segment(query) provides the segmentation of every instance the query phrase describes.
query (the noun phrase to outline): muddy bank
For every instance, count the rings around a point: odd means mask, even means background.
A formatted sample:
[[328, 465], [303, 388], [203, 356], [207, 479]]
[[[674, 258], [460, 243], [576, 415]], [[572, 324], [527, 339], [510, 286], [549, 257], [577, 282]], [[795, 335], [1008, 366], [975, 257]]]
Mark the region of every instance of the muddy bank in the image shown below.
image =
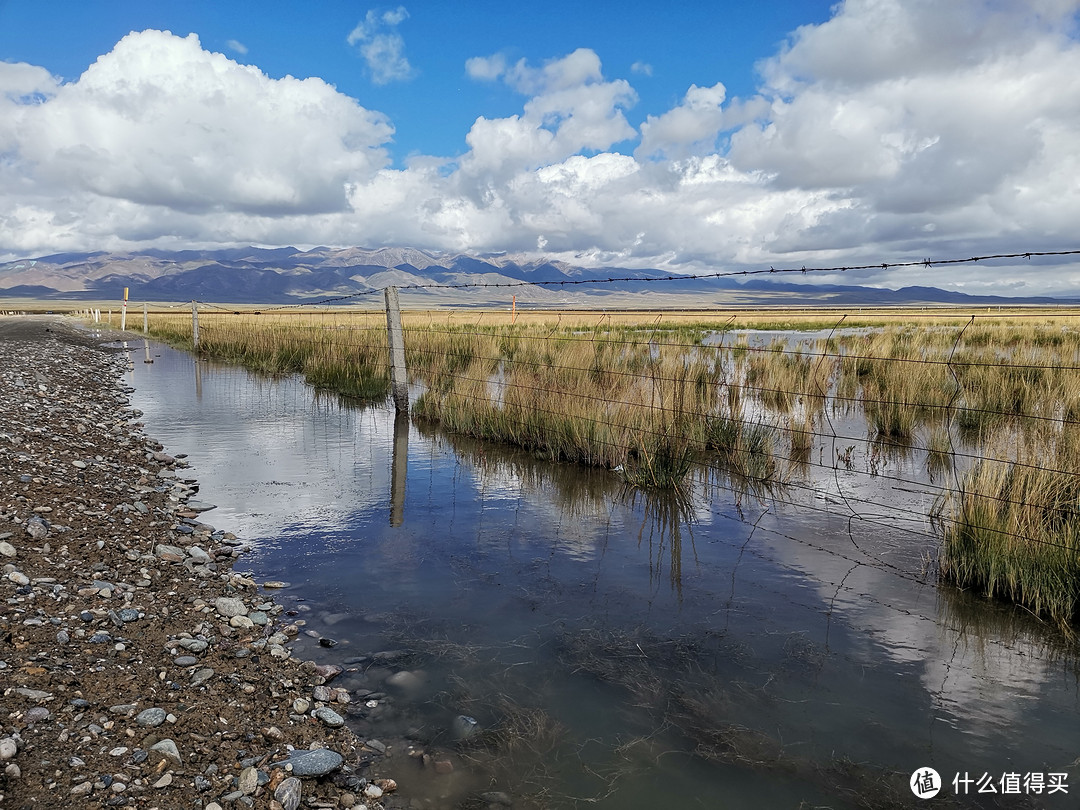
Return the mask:
[[360, 740], [343, 725], [352, 696], [332, 683], [342, 668], [300, 661], [288, 649], [302, 627], [272, 601], [272, 591], [232, 570], [243, 551], [242, 540], [216, 530], [183, 463], [145, 434], [117, 381], [128, 357], [102, 349], [89, 335], [59, 317], [0, 318], [0, 806], [16, 808], [65, 807], [216, 808], [407, 807], [378, 772], [388, 752], [379, 740]]

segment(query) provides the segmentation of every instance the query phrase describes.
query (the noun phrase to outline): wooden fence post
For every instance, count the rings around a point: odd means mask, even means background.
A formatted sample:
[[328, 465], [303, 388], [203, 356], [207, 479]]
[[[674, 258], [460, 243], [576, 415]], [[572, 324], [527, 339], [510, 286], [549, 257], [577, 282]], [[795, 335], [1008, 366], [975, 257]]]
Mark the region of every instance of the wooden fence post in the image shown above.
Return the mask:
[[197, 301], [193, 300], [191, 305], [192, 307], [192, 319], [193, 341], [193, 348], [198, 350], [199, 344], [199, 337], [198, 314]]
[[409, 407], [405, 357], [398, 291], [396, 287], [390, 286], [385, 289], [385, 298], [390, 359], [391, 387], [396, 410], [400, 413], [407, 412]]
[[143, 309], [143, 335], [148, 334], [148, 307], [146, 302], [144, 302]]
[[129, 288], [125, 286], [121, 314], [121, 331], [126, 331], [126, 317], [128, 302]]

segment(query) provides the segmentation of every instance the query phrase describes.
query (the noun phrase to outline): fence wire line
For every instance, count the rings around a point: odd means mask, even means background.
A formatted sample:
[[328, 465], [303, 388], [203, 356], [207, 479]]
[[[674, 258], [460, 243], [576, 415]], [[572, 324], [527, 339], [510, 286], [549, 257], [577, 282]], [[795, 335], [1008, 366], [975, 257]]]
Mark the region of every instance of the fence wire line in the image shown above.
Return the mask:
[[[885, 504], [870, 500], [862, 499], [851, 499], [855, 502], [864, 503], [873, 507], [884, 508], [891, 511], [894, 515], [896, 511], [892, 504]], [[831, 494], [825, 490], [820, 490], [793, 484], [790, 482], [782, 484], [785, 486], [795, 486], [798, 488], [807, 489], [815, 494], [827, 496]], [[914, 516], [911, 519], [916, 522], [921, 523], [926, 522], [929, 516], [923, 514], [904, 510], [909, 514]], [[1020, 538], [1023, 539], [1050, 545], [1055, 545], [1059, 548], [1067, 549], [1069, 547], [1061, 544], [1053, 543], [1035, 538]], [[826, 438], [833, 438], [836, 440], [841, 437], [832, 432], [832, 434], [814, 433], [813, 435]], [[991, 531], [996, 531], [1000, 534], [1008, 534], [1011, 536], [1017, 536], [1012, 532], [1004, 532], [999, 530], [987, 527], [975, 527], [978, 528], [982, 528]], [[483, 336], [488, 337], [489, 333], [455, 333], [458, 334], [462, 334], [466, 336]], [[1005, 413], [1005, 411], [994, 411], [1002, 416], [1016, 417], [1018, 415]], [[730, 349], [735, 348], [741, 350], [745, 349], [742, 347], [717, 347], [718, 350]], [[573, 396], [583, 396], [587, 399], [596, 399], [596, 397], [590, 397], [589, 395], [575, 394], [569, 394]], [[907, 483], [920, 486], [925, 486], [919, 482], [913, 482], [905, 481], [902, 483]], [[920, 361], [916, 359], [910, 359], [910, 362], [924, 362], [941, 363], [934, 361]], [[887, 357], [874, 357], [874, 360], [888, 361]], [[804, 395], [815, 396], [808, 392], [798, 392], [799, 395]], [[988, 459], [985, 457], [976, 457], [978, 458], [988, 460], [1000, 460], [998, 459]], [[1056, 366], [1046, 366], [1042, 368], [1059, 368]], [[1053, 471], [1047, 468], [1035, 468], [1041, 470]], [[639, 343], [637, 345], [648, 346], [648, 343]], [[509, 387], [511, 383], [499, 383]], [[984, 364], [990, 366], [996, 366], [1001, 364]], [[566, 337], [559, 337], [558, 340], [566, 340]], [[862, 517], [862, 516], [855, 512], [853, 516]], [[548, 411], [548, 413], [557, 414], [556, 411]], [[620, 427], [616, 424], [612, 424], [612, 427]], [[645, 379], [649, 380], [651, 378], [645, 375]], [[349, 348], [354, 348], [347, 344], [341, 346], [349, 346]], [[845, 355], [834, 355], [840, 357], [845, 357]], [[1006, 502], [1010, 502], [1015, 503], [1015, 501], [1003, 501]], [[373, 329], [378, 328], [373, 325]], [[824, 467], [824, 465], [819, 465], [819, 467]], [[825, 467], [824, 469], [834, 469]], [[488, 380], [483, 380], [484, 382], [488, 382]], [[1033, 416], [1030, 418], [1039, 418]], [[630, 448], [621, 448], [625, 450]], [[693, 347], [697, 349], [701, 347]], [[482, 380], [474, 380], [479, 382]], [[541, 390], [546, 391], [546, 389], [542, 389]], [[609, 403], [610, 405], [610, 401], [605, 401]], [[636, 403], [635, 403], [635, 405], [641, 405]], [[791, 459], [787, 459], [786, 460], [791, 461]], [[625, 428], [627, 426], [621, 426]]]
[[[730, 386], [760, 395], [769, 394], [844, 402], [854, 405], [899, 406], [928, 410], [949, 410], [1003, 417], [1007, 420], [1034, 420], [1066, 425], [1080, 425], [1080, 420], [1019, 412], [934, 403], [912, 402], [855, 396], [846, 396], [834, 393], [823, 395], [811, 392], [748, 384], [721, 379], [708, 382], [722, 386]], [[907, 443], [885, 436], [874, 438], [844, 435], [834, 432], [828, 433], [777, 424], [764, 420], [754, 421], [716, 414], [680, 411], [668, 406], [612, 399], [591, 394], [566, 392], [566, 396], [576, 399], [585, 399], [608, 405], [621, 405], [671, 413], [687, 413], [691, 416], [729, 418], [742, 424], [752, 425], [761, 424], [779, 432], [800, 434], [821, 438], [864, 443], [868, 446], [887, 446], [894, 449], [933, 453], [938, 451], [915, 443]], [[1080, 475], [1076, 472], [1012, 460], [952, 450], [945, 454], [952, 457], [1006, 464], [1039, 471], [1072, 476]], [[532, 366], [547, 369], [589, 373], [592, 368], [558, 365], [526, 360], [474, 355], [474, 359]], [[662, 382], [696, 384], [692, 381], [652, 374], [647, 375], [621, 370], [604, 370], [607, 375], [639, 377], [651, 383]], [[547, 394], [549, 389], [541, 385], [533, 386], [454, 375], [457, 379], [501, 387], [520, 388]], [[411, 353], [450, 357], [450, 353], [414, 348]], [[454, 333], [466, 336], [491, 336], [486, 333]], [[356, 348], [351, 343], [329, 343], [344, 348]], [[629, 429], [628, 425], [608, 422], [613, 427]], [[380, 327], [369, 327], [371, 331], [384, 332]], [[826, 354], [805, 356], [846, 357]], [[1037, 368], [1057, 370], [1057, 365]], [[297, 340], [297, 345], [306, 345], [306, 341]], [[943, 365], [946, 361], [926, 361]], [[891, 358], [865, 358], [886, 361]], [[907, 362], [923, 362], [909, 358]], [[655, 431], [644, 430], [655, 436]]]
[[[969, 527], [1026, 541], [1041, 545], [1070, 551], [1074, 550], [1071, 546], [996, 528], [961, 521], [942, 514], [929, 514], [866, 498], [857, 497], [840, 492], [836, 493], [790, 480], [771, 480], [748, 475], [735, 474], [764, 490], [798, 489], [827, 498], [831, 496], [844, 499], [837, 505], [845, 505], [850, 502], [880, 508], [891, 518], [922, 524], [932, 523], [936, 520]], [[716, 473], [730, 475], [732, 470], [712, 461], [703, 461], [701, 466]], [[981, 499], [1009, 504], [1033, 506], [1028, 502], [1021, 502], [990, 495], [978, 495]], [[639, 433], [664, 436], [656, 431], [604, 421], [606, 425], [631, 429]], [[609, 447], [628, 452], [637, 448], [611, 441], [607, 443]], [[534, 405], [533, 410], [553, 416], [562, 416], [561, 412]], [[490, 402], [489, 398], [469, 395], [458, 392], [456, 396], [481, 402]], [[834, 471], [837, 467], [805, 461], [808, 466]], [[793, 464], [801, 463], [790, 457], [770, 455], [772, 459], [786, 461]], [[512, 418], [510, 421], [519, 426], [530, 427], [527, 421]], [[1036, 506], [1044, 511], [1057, 510], [1054, 506]], [[901, 479], [901, 482], [925, 487], [925, 484]], [[850, 509], [850, 517], [862, 518], [862, 514]], [[950, 494], [965, 494], [961, 491], [945, 489]], [[470, 435], [467, 431], [458, 430], [453, 432]], [[523, 445], [527, 449], [545, 449]], [[753, 451], [738, 450], [746, 455]], [[858, 472], [853, 469], [847, 471]]]
[[[724, 379], [710, 379], [708, 383], [734, 387], [759, 394], [773, 394], [788, 397], [800, 397], [819, 398], [856, 405], [895, 406], [927, 410], [948, 410], [999, 417], [1009, 420], [1032, 420], [1064, 425], [1080, 425], [1080, 420], [1063, 416], [1059, 417], [1014, 410], [1000, 410], [963, 405], [887, 399], [829, 393], [824, 394]], [[1012, 368], [1051, 371], [1080, 371], [1080, 366], [991, 363], [885, 357], [793, 352], [795, 356], [806, 358], [834, 358], [842, 360], [858, 360], [909, 363], [924, 365], [963, 365], [986, 368]], [[561, 371], [589, 373], [594, 369], [500, 356], [473, 355], [474, 359], [494, 363], [516, 364]], [[621, 369], [603, 369], [605, 375], [624, 377], [640, 377], [649, 381], [693, 385], [697, 384], [697, 380], [668, 377], [661, 374], [641, 374]], [[670, 345], [713, 350], [719, 353], [725, 350], [741, 352], [756, 350], [740, 346], [701, 347], [688, 344], [655, 344], [631, 342], [632, 346]], [[639, 403], [620, 402], [583, 394], [571, 394], [570, 396], [590, 398], [600, 401], [644, 407]], [[353, 349], [357, 348], [357, 344], [327, 340], [317, 344]], [[489, 338], [498, 336], [489, 333], [453, 332], [441, 332], [445, 334]], [[451, 356], [449, 352], [442, 352], [413, 348], [409, 353]], [[356, 327], [356, 331], [384, 332], [383, 327]], [[310, 341], [299, 339], [292, 341], [299, 347], [309, 345]], [[204, 342], [208, 338], [209, 325], [201, 327]], [[577, 341], [577, 337], [560, 336], [554, 340]], [[767, 354], [778, 354], [774, 350], [758, 348]], [[647, 406], [657, 410], [672, 410], [659, 406]], [[543, 336], [526, 336], [531, 338], [550, 339]], [[1038, 468], [1054, 472], [1064, 472], [1047, 468]], [[790, 428], [777, 427], [781, 430], [794, 430]], [[913, 449], [928, 449], [911, 445]]]

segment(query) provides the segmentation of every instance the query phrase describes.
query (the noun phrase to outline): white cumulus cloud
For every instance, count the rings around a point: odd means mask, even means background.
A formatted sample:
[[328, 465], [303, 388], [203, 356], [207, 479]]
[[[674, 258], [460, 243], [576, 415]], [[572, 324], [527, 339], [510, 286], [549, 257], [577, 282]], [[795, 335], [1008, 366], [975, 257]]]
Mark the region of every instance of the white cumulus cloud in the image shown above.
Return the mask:
[[405, 42], [396, 28], [410, 16], [402, 5], [396, 9], [380, 13], [370, 9], [362, 21], [351, 31], [347, 38], [348, 44], [356, 47], [366, 63], [373, 82], [381, 85], [414, 77], [414, 69], [405, 55]]
[[[760, 65], [761, 87], [747, 98], [729, 98], [723, 83], [691, 85], [670, 109], [649, 110], [637, 131], [626, 117], [639, 98], [629, 80], [606, 75], [597, 53], [585, 47], [541, 63], [496, 54], [469, 59], [464, 70], [475, 81], [502, 82], [520, 96], [520, 107], [508, 116], [478, 115], [465, 135], [466, 150], [450, 159], [413, 155], [402, 168], [391, 166], [387, 152], [392, 123], [319, 79], [274, 78], [202, 48], [198, 40], [152, 30], [127, 36], [76, 80], [64, 82], [36, 65], [0, 63], [0, 254], [25, 256], [67, 249], [254, 243], [405, 245], [437, 250], [519, 252], [593, 265], [702, 270], [755, 266], [850, 263], [1076, 247], [1075, 223], [1080, 220], [1080, 0], [844, 0], [827, 22], [797, 29], [779, 51]], [[367, 15], [349, 38], [361, 50], [406, 21], [405, 8]], [[893, 284], [944, 283], [938, 270], [850, 277]], [[957, 287], [1016, 282], [981, 266], [968, 275], [958, 269], [946, 279]], [[1021, 277], [1030, 293], [1080, 281], [1043, 271]], [[385, 64], [405, 56], [387, 45]]]

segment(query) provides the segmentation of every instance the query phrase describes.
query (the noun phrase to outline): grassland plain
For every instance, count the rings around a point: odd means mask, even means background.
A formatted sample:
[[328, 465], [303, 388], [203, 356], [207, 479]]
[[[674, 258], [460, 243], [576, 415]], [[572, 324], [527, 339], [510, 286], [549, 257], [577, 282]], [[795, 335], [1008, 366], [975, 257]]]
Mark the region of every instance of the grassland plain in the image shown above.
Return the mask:
[[[1080, 595], [1080, 314], [1062, 311], [869, 310], [850, 313], [829, 310], [609, 312], [577, 311], [409, 310], [403, 314], [413, 416], [457, 433], [520, 445], [551, 459], [614, 469], [636, 486], [678, 488], [689, 475], [713, 475], [738, 492], [779, 492], [796, 479], [812, 480], [824, 444], [837, 440], [834, 417], [854, 418], [864, 425], [863, 456], [918, 455], [942, 489], [930, 516], [940, 534], [939, 571], [943, 580], [1020, 604], [1072, 634]], [[271, 373], [301, 373], [314, 385], [370, 400], [386, 399], [389, 383], [384, 312], [343, 308], [233, 313], [222, 310], [200, 313], [200, 353]], [[174, 312], [152, 315], [152, 336], [191, 348], [191, 316]], [[837, 460], [852, 467], [851, 448]]]

